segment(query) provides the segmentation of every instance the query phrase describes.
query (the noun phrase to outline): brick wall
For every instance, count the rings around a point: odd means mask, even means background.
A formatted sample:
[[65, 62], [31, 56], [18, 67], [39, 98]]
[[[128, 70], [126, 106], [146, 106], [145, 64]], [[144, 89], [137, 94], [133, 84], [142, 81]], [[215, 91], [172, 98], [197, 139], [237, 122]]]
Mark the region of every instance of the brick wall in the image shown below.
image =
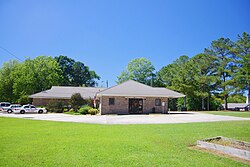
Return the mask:
[[[100, 101], [100, 105], [99, 107], [102, 115], [105, 114], [128, 114], [128, 98], [122, 97], [102, 96], [104, 97], [101, 97]], [[109, 98], [115, 98], [115, 104], [113, 105], [109, 105]]]
[[158, 113], [162, 113], [163, 111], [163, 107], [161, 106], [155, 106], [155, 99], [161, 99], [161, 102], [165, 102], [165, 106], [164, 111], [166, 112], [168, 109], [168, 99], [166, 98], [160, 98], [150, 97], [146, 97], [143, 101], [143, 112], [146, 113], [152, 113], [152, 108], [155, 108], [155, 112]]
[[32, 104], [36, 106], [45, 106], [51, 102], [58, 102], [59, 101], [64, 103], [65, 104], [69, 104], [69, 99], [51, 99], [37, 98], [33, 98], [32, 100]]
[[[116, 97], [108, 96], [102, 96], [100, 100], [100, 104], [99, 108], [101, 112], [102, 115], [107, 114], [129, 114], [129, 98], [127, 98], [120, 96]], [[145, 97], [144, 97], [143, 100], [143, 109], [142, 113], [146, 113], [145, 114], [154, 112], [153, 111], [153, 108], [155, 108], [155, 112], [158, 113], [162, 113], [163, 111], [163, 107], [161, 106], [155, 106], [155, 99], [161, 99], [161, 102], [165, 102], [165, 109], [164, 107], [165, 113], [168, 109], [168, 99], [166, 98]], [[109, 105], [109, 98], [114, 98], [115, 100], [115, 104], [113, 105]]]

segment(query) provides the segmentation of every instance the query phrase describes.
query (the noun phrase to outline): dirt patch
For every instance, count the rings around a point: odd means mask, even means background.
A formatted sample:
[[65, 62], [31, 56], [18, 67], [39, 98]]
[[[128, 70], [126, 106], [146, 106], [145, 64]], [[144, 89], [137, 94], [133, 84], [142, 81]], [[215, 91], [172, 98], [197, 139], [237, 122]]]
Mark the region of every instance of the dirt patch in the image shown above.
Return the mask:
[[238, 141], [234, 140], [230, 140], [229, 138], [216, 137], [218, 138], [207, 139], [203, 141], [207, 142], [217, 144], [230, 147], [236, 148], [238, 149], [250, 151], [250, 145], [245, 142]]
[[197, 146], [190, 146], [187, 148], [194, 150], [196, 150], [209, 153], [215, 155], [223, 157], [229, 158], [233, 160], [248, 164], [249, 166], [250, 164], [250, 160], [243, 159], [238, 157], [232, 156], [219, 151], [211, 150], [212, 149], [201, 148]]

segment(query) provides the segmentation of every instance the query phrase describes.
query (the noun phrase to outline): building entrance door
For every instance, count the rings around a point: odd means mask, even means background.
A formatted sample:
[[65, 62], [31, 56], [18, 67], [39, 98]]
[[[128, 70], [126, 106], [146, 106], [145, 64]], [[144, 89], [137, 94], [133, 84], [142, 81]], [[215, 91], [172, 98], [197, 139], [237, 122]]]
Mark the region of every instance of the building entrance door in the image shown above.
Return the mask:
[[132, 98], [134, 99], [129, 99], [129, 113], [132, 114], [142, 113], [143, 109], [143, 99], [136, 99]]

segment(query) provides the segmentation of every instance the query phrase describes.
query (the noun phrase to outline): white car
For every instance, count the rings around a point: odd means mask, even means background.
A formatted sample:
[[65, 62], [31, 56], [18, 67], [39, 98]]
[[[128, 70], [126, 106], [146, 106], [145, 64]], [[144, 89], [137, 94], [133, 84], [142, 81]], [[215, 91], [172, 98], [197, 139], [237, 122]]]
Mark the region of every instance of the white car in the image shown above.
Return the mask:
[[3, 111], [3, 107], [7, 107], [11, 105], [9, 102], [0, 102], [0, 111]]
[[31, 105], [27, 104], [29, 105], [24, 105], [20, 108], [15, 109], [13, 112], [17, 114], [18, 113], [22, 114], [29, 113], [39, 113], [37, 114], [47, 113], [47, 110], [44, 108], [37, 108], [33, 105]]
[[3, 111], [8, 111], [6, 112], [11, 113], [15, 110], [22, 107], [20, 104], [11, 104], [11, 105], [7, 107], [3, 107]]

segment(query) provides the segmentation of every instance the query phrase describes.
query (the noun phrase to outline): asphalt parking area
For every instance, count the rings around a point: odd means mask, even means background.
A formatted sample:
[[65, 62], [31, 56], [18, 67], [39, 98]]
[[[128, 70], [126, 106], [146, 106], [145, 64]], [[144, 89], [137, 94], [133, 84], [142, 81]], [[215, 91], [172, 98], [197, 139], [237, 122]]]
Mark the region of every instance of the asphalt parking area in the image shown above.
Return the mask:
[[204, 122], [228, 121], [230, 121], [250, 120], [250, 118], [244, 118], [229, 116], [224, 116], [193, 112], [172, 112], [169, 114], [160, 114], [138, 115], [71, 115], [59, 113], [39, 114], [14, 114], [0, 113], [0, 116], [3, 117], [21, 118], [25, 119], [40, 120], [56, 121], [65, 122], [77, 122], [81, 123], [100, 124], [162, 124], [181, 123]]

